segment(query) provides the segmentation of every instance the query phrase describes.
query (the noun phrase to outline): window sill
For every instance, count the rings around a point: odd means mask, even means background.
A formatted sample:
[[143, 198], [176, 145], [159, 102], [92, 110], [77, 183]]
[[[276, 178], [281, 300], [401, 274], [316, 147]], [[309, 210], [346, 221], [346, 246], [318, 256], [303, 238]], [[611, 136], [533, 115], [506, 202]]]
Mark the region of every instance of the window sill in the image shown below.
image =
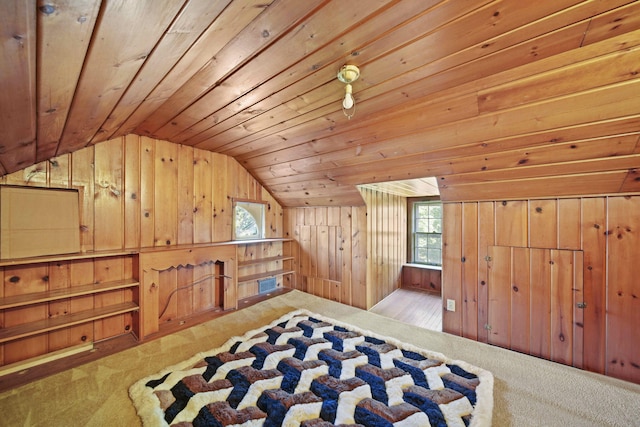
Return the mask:
[[405, 266], [415, 268], [420, 268], [433, 270], [437, 270], [441, 271], [443, 267], [439, 266], [431, 265], [412, 263], [407, 263], [403, 265]]

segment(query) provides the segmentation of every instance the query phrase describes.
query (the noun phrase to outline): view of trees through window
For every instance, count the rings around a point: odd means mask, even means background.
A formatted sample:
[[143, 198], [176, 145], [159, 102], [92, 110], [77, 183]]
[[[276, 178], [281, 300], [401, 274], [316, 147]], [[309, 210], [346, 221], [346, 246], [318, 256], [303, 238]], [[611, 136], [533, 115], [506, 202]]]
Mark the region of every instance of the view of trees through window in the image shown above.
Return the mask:
[[258, 236], [258, 226], [255, 218], [245, 208], [238, 206], [236, 209], [236, 238], [240, 239], [244, 239]]
[[442, 264], [442, 203], [430, 201], [428, 202], [414, 202], [413, 207], [413, 262], [441, 266]]
[[264, 226], [265, 216], [264, 204], [252, 202], [237, 201], [234, 206], [235, 215], [234, 234], [234, 239], [243, 240], [264, 238], [263, 230]]

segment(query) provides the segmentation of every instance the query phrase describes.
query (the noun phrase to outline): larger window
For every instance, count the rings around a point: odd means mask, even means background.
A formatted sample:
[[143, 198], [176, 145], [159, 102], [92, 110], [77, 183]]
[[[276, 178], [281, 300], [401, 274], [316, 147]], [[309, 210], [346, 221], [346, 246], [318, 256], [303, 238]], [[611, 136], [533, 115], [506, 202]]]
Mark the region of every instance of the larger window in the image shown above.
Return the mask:
[[412, 215], [411, 228], [411, 262], [437, 266], [442, 266], [442, 205], [440, 201], [416, 201], [412, 202], [410, 211]]

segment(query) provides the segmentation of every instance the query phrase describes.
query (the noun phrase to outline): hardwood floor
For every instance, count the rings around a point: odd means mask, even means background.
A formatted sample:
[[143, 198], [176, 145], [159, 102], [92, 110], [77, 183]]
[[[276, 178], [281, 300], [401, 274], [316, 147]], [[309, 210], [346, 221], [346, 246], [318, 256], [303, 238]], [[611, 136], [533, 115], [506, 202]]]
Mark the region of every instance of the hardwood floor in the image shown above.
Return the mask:
[[369, 311], [377, 314], [431, 330], [442, 331], [442, 298], [438, 295], [416, 290], [402, 288], [396, 290], [369, 310]]

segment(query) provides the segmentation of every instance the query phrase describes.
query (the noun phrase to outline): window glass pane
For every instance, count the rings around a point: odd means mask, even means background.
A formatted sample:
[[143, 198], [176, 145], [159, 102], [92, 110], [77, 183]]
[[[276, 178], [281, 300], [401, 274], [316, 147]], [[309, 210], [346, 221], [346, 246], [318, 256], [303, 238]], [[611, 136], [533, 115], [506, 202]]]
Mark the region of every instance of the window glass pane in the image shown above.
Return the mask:
[[416, 232], [428, 232], [429, 230], [429, 220], [426, 218], [421, 218], [423, 219], [418, 219], [416, 223]]
[[441, 218], [442, 216], [442, 208], [440, 204], [436, 205], [437, 204], [430, 204], [429, 206], [428, 204], [429, 216], [432, 218]]
[[257, 237], [259, 231], [256, 219], [245, 209], [243, 207], [237, 206], [236, 211], [236, 222], [235, 226], [236, 234], [236, 238], [240, 239], [245, 238]]
[[442, 239], [441, 235], [442, 231], [442, 204], [438, 202], [429, 201], [431, 202], [415, 202], [413, 205], [414, 226], [413, 232], [412, 246], [413, 262], [442, 266]]
[[426, 247], [428, 246], [428, 242], [429, 236], [427, 235], [418, 234], [420, 235], [416, 235], [416, 247]]
[[429, 249], [428, 253], [427, 262], [431, 264], [438, 265], [442, 264], [441, 263], [441, 250], [437, 249]]
[[234, 206], [234, 239], [242, 240], [251, 239], [257, 239], [264, 238], [264, 230], [265, 214], [264, 203], [244, 202], [237, 201]]
[[416, 258], [415, 262], [423, 263], [427, 263], [428, 261], [428, 250], [425, 248], [417, 248], [416, 253]]
[[441, 246], [441, 235], [435, 234], [430, 234], [428, 237], [427, 242], [428, 240], [428, 246], [432, 248], [440, 248]]

